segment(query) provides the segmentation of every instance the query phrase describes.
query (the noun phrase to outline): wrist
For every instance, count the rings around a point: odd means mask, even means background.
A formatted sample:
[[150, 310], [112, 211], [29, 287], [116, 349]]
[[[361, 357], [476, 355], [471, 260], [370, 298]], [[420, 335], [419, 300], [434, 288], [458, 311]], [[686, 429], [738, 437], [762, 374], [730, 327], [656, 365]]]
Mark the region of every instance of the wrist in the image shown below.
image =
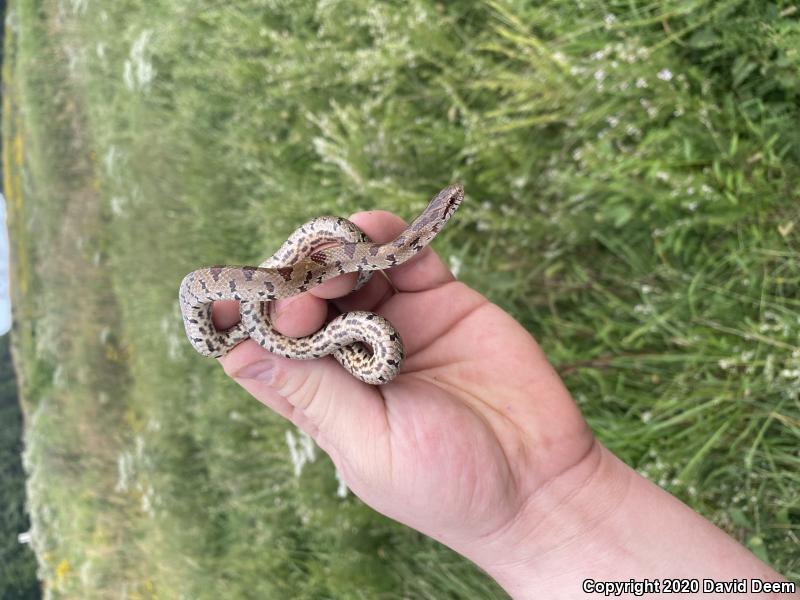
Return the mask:
[[501, 529], [474, 546], [471, 558], [505, 589], [513, 598], [544, 597], [556, 599], [576, 597], [580, 589], [565, 583], [566, 579], [577, 581], [583, 573], [588, 575], [592, 570], [592, 564], [601, 559], [606, 549], [597, 548], [595, 538], [600, 525], [610, 520], [625, 497], [632, 482], [612, 454], [595, 439], [588, 451], [579, 462], [541, 486], [525, 502], [514, 520]]
[[[589, 596], [583, 589], [583, 581], [591, 579], [601, 582], [652, 579], [688, 579], [724, 581], [758, 578], [764, 581], [786, 581], [782, 577], [759, 560], [741, 545], [680, 501], [640, 475], [596, 441], [580, 462], [539, 488], [527, 501], [513, 522], [475, 546], [471, 558], [516, 598], [571, 598]], [[758, 594], [765, 598], [796, 598], [796, 595]]]

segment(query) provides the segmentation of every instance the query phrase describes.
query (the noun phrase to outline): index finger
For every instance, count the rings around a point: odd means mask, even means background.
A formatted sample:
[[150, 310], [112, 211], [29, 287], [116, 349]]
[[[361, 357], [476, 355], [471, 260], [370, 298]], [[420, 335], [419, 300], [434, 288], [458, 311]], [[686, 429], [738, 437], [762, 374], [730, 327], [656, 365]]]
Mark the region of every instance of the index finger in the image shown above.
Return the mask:
[[[430, 246], [426, 246], [418, 254], [402, 264], [385, 271], [391, 282], [399, 292], [417, 292], [435, 288], [455, 280], [448, 267]], [[386, 243], [392, 241], [404, 231], [408, 225], [403, 219], [396, 215], [387, 211], [376, 210], [355, 213], [349, 219], [361, 228], [375, 243]]]
[[[384, 271], [390, 281], [383, 278], [373, 278], [365, 289], [355, 293], [353, 299], [362, 309], [370, 309], [374, 307], [363, 305], [383, 301], [394, 290], [402, 292], [419, 292], [435, 288], [455, 280], [448, 267], [430, 246], [426, 246], [418, 254], [402, 264]], [[409, 226], [402, 218], [388, 211], [376, 210], [354, 213], [349, 220], [359, 226], [370, 239], [377, 243], [388, 243], [400, 235]], [[327, 300], [348, 296], [355, 285], [355, 274], [346, 274], [334, 278], [299, 295], [310, 296]], [[238, 322], [238, 301], [218, 301], [214, 303], [213, 318], [216, 326], [222, 330]], [[309, 333], [307, 325], [294, 332], [294, 327], [290, 328], [295, 335], [301, 335]], [[294, 303], [296, 297], [287, 302], [283, 300], [276, 301], [277, 305]], [[301, 302], [296, 306], [309, 304]], [[316, 323], [318, 317], [313, 319]]]

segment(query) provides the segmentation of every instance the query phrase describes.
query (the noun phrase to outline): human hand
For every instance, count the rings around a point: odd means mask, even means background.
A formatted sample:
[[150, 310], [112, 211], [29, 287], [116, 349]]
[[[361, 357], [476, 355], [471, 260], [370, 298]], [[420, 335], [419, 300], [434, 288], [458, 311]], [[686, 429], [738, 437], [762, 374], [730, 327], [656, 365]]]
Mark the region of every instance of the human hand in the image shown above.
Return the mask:
[[[362, 289], [349, 295], [356, 276], [344, 275], [296, 297], [274, 303], [273, 323], [284, 335], [303, 336], [319, 329], [328, 314], [328, 298], [339, 311], [370, 310], [387, 317], [403, 337], [406, 356], [400, 375], [388, 385], [370, 386], [352, 377], [332, 357], [311, 361], [295, 361], [272, 355], [248, 339], [219, 360], [228, 374], [255, 397], [309, 434], [330, 456], [350, 489], [373, 508], [442, 542], [481, 566], [515, 597], [582, 598], [586, 580], [619, 580], [651, 578], [724, 579], [756, 577], [769, 581], [785, 581], [726, 534], [624, 464], [596, 441], [568, 392], [533, 338], [504, 311], [455, 279], [429, 246], [412, 260], [371, 279]], [[376, 243], [392, 240], [406, 225], [388, 212], [373, 211], [351, 217]], [[214, 322], [218, 328], [230, 327], [239, 319], [236, 302], [222, 301], [214, 304]], [[695, 597], [691, 594], [671, 594], [672, 598]], [[776, 594], [762, 597], [795, 597]]]
[[[354, 275], [342, 276], [300, 296], [276, 303], [275, 326], [285, 335], [300, 336], [318, 330], [327, 315], [326, 297], [341, 311], [370, 310], [385, 316], [400, 332], [407, 352], [401, 374], [390, 384], [372, 387], [355, 379], [331, 357], [312, 361], [293, 361], [269, 354], [251, 340], [241, 344], [221, 360], [226, 372], [255, 397], [309, 434], [332, 458], [348, 487], [374, 509], [429, 535], [483, 563], [483, 557], [467, 551], [480, 539], [489, 551], [488, 541], [509, 527], [538, 488], [585, 458], [593, 445], [593, 437], [564, 386], [533, 339], [516, 321], [475, 291], [456, 281], [440, 258], [428, 247], [412, 260], [387, 272], [389, 280], [377, 273], [362, 290], [346, 296], [354, 284]], [[406, 227], [402, 220], [388, 212], [373, 211], [351, 217], [376, 243], [391, 240]], [[236, 302], [216, 302], [213, 319], [220, 328], [232, 325], [238, 318]]]

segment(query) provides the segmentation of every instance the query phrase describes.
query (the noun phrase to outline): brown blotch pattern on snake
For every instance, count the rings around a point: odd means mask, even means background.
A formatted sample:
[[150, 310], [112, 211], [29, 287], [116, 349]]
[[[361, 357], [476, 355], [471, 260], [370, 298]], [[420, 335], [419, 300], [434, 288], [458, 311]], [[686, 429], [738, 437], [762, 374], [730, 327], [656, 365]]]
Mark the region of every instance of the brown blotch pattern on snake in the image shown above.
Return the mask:
[[[220, 357], [250, 337], [270, 352], [292, 359], [307, 360], [332, 355], [355, 377], [369, 384], [379, 385], [390, 382], [400, 371], [404, 351], [401, 336], [386, 319], [373, 313], [358, 311], [342, 314], [308, 337], [292, 338], [280, 334], [272, 325], [266, 305], [268, 301], [294, 296], [340, 274], [358, 272], [356, 290], [366, 283], [373, 272], [400, 265], [421, 251], [445, 225], [463, 200], [464, 193], [462, 185], [452, 185], [442, 190], [433, 197], [424, 211], [395, 239], [385, 244], [375, 244], [353, 223], [340, 217], [319, 217], [304, 224], [293, 233], [276, 253], [256, 267], [244, 266], [209, 267], [188, 273], [180, 285], [179, 300], [187, 336], [193, 347], [204, 356]], [[218, 330], [211, 320], [211, 306], [215, 300], [235, 300], [240, 302], [240, 322], [225, 330]], [[326, 244], [336, 244], [321, 250], [315, 250]]]

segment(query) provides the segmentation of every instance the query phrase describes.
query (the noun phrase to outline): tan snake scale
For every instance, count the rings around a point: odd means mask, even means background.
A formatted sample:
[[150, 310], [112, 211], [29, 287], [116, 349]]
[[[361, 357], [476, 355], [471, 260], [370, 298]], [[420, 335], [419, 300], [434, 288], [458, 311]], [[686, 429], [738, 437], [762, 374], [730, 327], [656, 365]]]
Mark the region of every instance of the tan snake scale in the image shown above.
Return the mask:
[[[391, 381], [398, 374], [404, 354], [402, 341], [398, 333], [386, 319], [374, 313], [359, 311], [342, 314], [311, 335], [299, 338], [286, 337], [273, 328], [268, 313], [268, 302], [302, 293], [339, 274], [359, 272], [355, 290], [365, 284], [373, 271], [387, 269], [403, 263], [421, 251], [442, 229], [463, 200], [464, 194], [462, 185], [452, 185], [437, 193], [422, 213], [395, 239], [383, 244], [373, 243], [353, 222], [337, 217], [319, 217], [308, 222], [295, 231], [275, 254], [258, 266], [227, 266], [203, 268], [187, 274], [180, 285], [179, 300], [187, 335], [194, 348], [204, 356], [221, 357], [241, 342], [251, 337], [268, 351], [288, 358], [304, 360], [319, 358], [331, 354], [355, 377], [369, 384], [382, 384]], [[218, 300], [240, 301], [240, 322], [227, 330], [218, 330], [211, 320], [212, 303]], [[323, 244], [336, 244], [319, 250]]]

